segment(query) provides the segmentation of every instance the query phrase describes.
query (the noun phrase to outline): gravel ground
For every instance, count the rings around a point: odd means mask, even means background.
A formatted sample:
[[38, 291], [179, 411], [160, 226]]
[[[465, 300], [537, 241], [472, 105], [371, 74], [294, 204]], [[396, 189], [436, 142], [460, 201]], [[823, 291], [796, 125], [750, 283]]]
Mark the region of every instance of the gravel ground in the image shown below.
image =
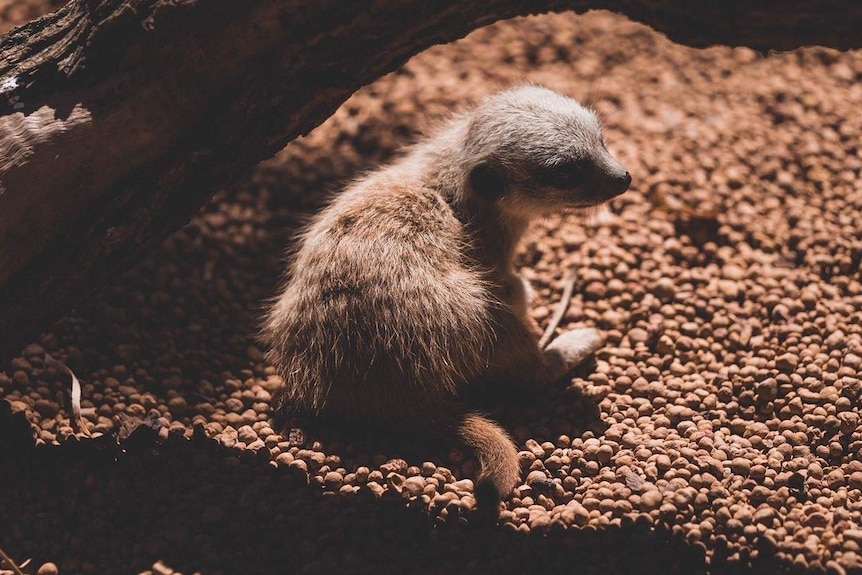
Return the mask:
[[65, 4], [67, 0], [0, 0], [0, 33], [3, 33], [23, 24], [48, 12], [56, 10]]
[[[862, 427], [858, 411], [862, 387], [862, 235], [858, 223], [862, 200], [862, 54], [810, 49], [763, 58], [746, 49], [690, 50], [613, 14], [524, 18], [480, 30], [459, 43], [430, 50], [354, 96], [328, 122], [263, 165], [248, 184], [221, 191], [199, 216], [136, 268], [118, 277], [0, 371], [0, 441], [0, 546], [41, 573], [241, 573], [536, 572], [631, 573], [862, 573]], [[389, 157], [440, 118], [488, 93], [528, 80], [592, 101], [605, 120], [608, 144], [634, 176], [633, 189], [591, 220], [554, 216], [534, 225], [519, 254], [523, 272], [539, 293], [532, 314], [542, 326], [548, 321], [566, 272], [576, 270], [582, 283], [561, 327], [595, 326], [607, 333], [607, 346], [565, 388], [486, 409], [511, 429], [522, 451], [524, 482], [504, 505], [499, 526], [482, 525], [473, 514], [472, 459], [457, 451], [289, 420], [285, 431], [273, 421], [268, 402], [280, 383], [253, 340], [263, 301], [275, 293], [284, 250], [303, 219], [346, 179]], [[97, 437], [77, 437], [71, 425], [64, 373], [46, 364], [46, 352], [69, 365], [83, 382], [83, 411]]]

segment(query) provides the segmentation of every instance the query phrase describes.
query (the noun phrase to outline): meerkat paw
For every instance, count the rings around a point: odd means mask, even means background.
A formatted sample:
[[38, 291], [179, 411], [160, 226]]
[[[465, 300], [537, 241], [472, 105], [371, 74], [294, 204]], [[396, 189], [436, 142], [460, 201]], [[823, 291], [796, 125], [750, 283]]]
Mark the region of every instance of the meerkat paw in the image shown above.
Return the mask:
[[604, 338], [602, 334], [593, 328], [581, 328], [569, 331], [555, 338], [544, 351], [546, 364], [556, 378], [560, 378], [571, 371], [604, 345]]

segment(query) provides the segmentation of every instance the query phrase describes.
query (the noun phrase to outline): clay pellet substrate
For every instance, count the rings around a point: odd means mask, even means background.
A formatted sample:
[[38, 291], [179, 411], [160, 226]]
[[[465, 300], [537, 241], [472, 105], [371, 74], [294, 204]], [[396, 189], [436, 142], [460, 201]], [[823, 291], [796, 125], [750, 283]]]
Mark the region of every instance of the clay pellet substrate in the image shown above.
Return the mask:
[[[663, 529], [703, 555], [703, 566], [744, 569], [771, 555], [776, 569], [840, 572], [862, 570], [862, 435], [859, 418], [862, 362], [862, 224], [862, 112], [862, 55], [814, 48], [764, 58], [747, 49], [687, 49], [613, 14], [539, 16], [501, 23], [415, 57], [402, 69], [358, 92], [325, 124], [260, 167], [252, 182], [220, 192], [201, 214], [137, 267], [107, 283], [99, 295], [60, 322], [0, 372], [0, 393], [37, 428], [37, 450], [68, 441], [73, 432], [63, 397], [63, 373], [45, 366], [45, 351], [72, 367], [84, 385], [84, 413], [95, 433], [116, 434], [121, 417], [144, 418], [162, 435], [191, 436], [195, 426], [237, 453], [250, 451], [336, 497], [396, 498], [439, 524], [470, 523], [475, 502], [469, 477], [476, 463], [459, 450], [431, 452], [430, 459], [352, 439], [350, 434], [289, 423], [290, 433], [273, 424], [270, 401], [280, 382], [253, 339], [263, 300], [275, 294], [285, 249], [303, 218], [344, 181], [385, 159], [440, 118], [501, 87], [532, 81], [591, 101], [604, 120], [609, 147], [634, 176], [632, 190], [592, 216], [552, 216], [533, 226], [520, 250], [519, 265], [539, 294], [531, 312], [542, 326], [549, 319], [566, 273], [575, 270], [581, 282], [561, 327], [595, 326], [607, 334], [607, 344], [571, 382], [542, 396], [485, 406], [510, 429], [520, 448], [525, 478], [502, 510], [499, 530], [537, 534], [642, 527]], [[87, 566], [86, 548], [40, 557], [44, 560]], [[11, 534], [2, 544], [28, 546]]]

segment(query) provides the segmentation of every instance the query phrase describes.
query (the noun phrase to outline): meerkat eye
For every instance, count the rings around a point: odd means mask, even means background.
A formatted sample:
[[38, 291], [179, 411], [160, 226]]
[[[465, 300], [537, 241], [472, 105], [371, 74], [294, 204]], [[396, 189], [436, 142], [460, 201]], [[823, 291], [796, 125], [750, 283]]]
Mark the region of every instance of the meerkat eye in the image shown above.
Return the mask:
[[574, 187], [584, 182], [588, 177], [591, 170], [591, 162], [587, 159], [573, 159], [550, 167], [540, 173], [539, 178], [540, 183], [547, 186], [562, 189], [566, 189]]
[[502, 196], [505, 191], [506, 184], [504, 175], [501, 167], [492, 161], [487, 161], [479, 164], [472, 169], [469, 175], [469, 180], [471, 186], [478, 196], [486, 200], [493, 200]]

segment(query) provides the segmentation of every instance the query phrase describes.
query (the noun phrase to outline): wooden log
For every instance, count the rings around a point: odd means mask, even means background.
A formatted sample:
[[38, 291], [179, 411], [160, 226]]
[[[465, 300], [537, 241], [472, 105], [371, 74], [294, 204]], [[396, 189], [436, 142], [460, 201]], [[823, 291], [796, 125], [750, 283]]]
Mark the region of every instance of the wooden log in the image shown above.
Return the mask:
[[255, 165], [325, 120], [353, 91], [401, 65], [411, 56], [432, 45], [452, 41], [492, 21], [536, 12], [612, 8], [666, 33], [673, 40], [695, 46], [725, 44], [784, 50], [811, 43], [846, 49], [860, 46], [862, 6], [833, 0], [788, 1], [626, 0], [611, 3], [598, 0], [381, 0], [375, 1], [297, 0], [75, 0], [60, 10], [0, 37], [0, 360], [6, 359], [111, 276], [132, 263], [188, 219], [220, 187], [246, 176]]

